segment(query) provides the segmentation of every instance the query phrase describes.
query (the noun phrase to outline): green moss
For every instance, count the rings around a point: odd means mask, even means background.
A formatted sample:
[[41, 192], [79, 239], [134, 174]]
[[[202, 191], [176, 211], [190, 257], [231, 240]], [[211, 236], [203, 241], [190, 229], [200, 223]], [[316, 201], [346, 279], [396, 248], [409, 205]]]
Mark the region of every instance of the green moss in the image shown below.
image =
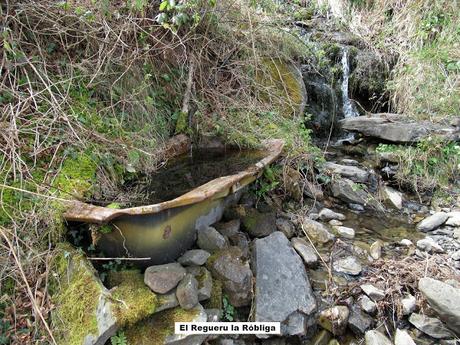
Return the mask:
[[78, 197], [82, 197], [88, 195], [95, 183], [97, 166], [97, 162], [87, 153], [82, 152], [82, 153], [77, 154], [73, 157], [67, 157], [64, 162], [60, 171], [55, 180], [54, 185], [56, 187], [62, 192], [62, 197], [69, 197], [69, 193]]
[[222, 304], [223, 294], [222, 289], [223, 289], [222, 285], [222, 281], [221, 281], [217, 279], [213, 279], [213, 284], [211, 292], [211, 298], [204, 302], [204, 307], [208, 309], [217, 309], [222, 310], [223, 305]]
[[67, 245], [62, 245], [56, 250], [57, 254], [53, 262], [54, 271], [59, 277], [59, 287], [55, 282], [55, 288], [57, 291], [52, 297], [53, 303], [56, 307], [52, 314], [53, 330], [58, 344], [75, 345], [81, 345], [83, 340], [87, 334], [98, 334], [98, 328], [96, 316], [96, 310], [98, 305], [102, 287], [95, 278], [93, 270], [86, 261], [83, 256]]
[[116, 286], [112, 292], [112, 296], [116, 303], [113, 311], [118, 323], [124, 326], [129, 326], [153, 314], [157, 304], [157, 297], [144, 283], [143, 275], [137, 270], [123, 270], [125, 271], [114, 272], [110, 272], [108, 276], [108, 282], [110, 286]]
[[198, 314], [198, 309], [184, 310], [178, 307], [176, 308], [163, 311], [149, 318], [142, 321], [131, 327], [124, 330], [129, 344], [144, 345], [163, 345], [166, 337], [173, 335], [175, 322], [191, 322]]

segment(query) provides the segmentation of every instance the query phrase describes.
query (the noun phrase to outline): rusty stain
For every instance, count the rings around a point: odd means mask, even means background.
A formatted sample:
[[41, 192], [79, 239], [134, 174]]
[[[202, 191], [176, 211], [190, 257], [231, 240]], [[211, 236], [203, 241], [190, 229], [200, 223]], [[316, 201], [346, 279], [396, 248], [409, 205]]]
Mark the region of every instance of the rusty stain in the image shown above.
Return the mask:
[[165, 239], [165, 240], [171, 237], [172, 231], [172, 229], [170, 225], [167, 225], [164, 230], [163, 233], [163, 239]]

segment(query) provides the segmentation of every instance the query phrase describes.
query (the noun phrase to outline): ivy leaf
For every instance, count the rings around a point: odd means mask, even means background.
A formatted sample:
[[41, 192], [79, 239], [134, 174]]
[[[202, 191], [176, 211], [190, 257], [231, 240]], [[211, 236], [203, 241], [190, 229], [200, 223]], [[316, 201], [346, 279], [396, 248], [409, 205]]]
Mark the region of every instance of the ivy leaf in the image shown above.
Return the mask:
[[166, 8], [168, 4], [168, 0], [163, 0], [165, 1], [162, 1], [159, 7], [160, 12], [161, 11], [164, 11]]

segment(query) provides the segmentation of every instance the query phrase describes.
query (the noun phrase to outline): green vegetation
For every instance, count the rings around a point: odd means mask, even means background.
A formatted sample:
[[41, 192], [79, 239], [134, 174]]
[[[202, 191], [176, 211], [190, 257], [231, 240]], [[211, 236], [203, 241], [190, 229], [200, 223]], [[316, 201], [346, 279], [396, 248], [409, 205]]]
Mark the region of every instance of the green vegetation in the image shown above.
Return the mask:
[[230, 302], [228, 298], [228, 296], [224, 295], [223, 300], [223, 317], [222, 315], [223, 320], [229, 321], [230, 322], [234, 321], [235, 312], [236, 312], [235, 308]]

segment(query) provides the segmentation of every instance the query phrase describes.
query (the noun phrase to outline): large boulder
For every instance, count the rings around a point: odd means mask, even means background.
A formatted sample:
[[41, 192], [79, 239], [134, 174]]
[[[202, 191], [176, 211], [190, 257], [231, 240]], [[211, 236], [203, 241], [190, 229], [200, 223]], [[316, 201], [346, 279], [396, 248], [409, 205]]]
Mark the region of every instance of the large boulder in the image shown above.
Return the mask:
[[441, 212], [437, 212], [427, 217], [417, 224], [417, 230], [424, 232], [428, 232], [434, 230], [444, 223], [448, 220], [449, 216], [447, 213]]
[[292, 247], [289, 241], [283, 233], [277, 231], [269, 236], [255, 241], [252, 262], [256, 278], [254, 309], [254, 322], [273, 321], [282, 323], [282, 335], [296, 335], [305, 334], [307, 326], [307, 321], [316, 309], [316, 303], [306, 271], [302, 260]]
[[435, 279], [429, 278], [421, 278], [418, 285], [419, 289], [430, 305], [436, 312], [441, 320], [453, 331], [458, 335], [460, 335], [460, 289], [459, 289]]

